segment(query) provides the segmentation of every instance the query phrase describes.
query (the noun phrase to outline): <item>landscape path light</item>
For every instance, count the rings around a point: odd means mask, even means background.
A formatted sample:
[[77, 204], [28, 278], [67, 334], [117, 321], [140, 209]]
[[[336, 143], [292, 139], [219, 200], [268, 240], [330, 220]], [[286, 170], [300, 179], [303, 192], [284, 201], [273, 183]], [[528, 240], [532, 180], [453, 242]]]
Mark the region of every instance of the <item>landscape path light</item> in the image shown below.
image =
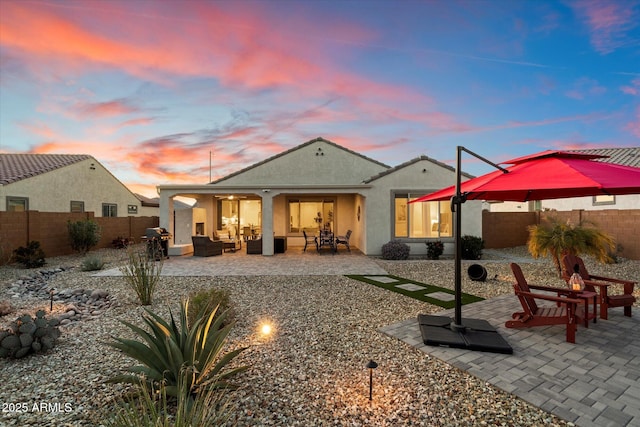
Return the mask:
[[373, 369], [374, 369], [378, 367], [378, 365], [375, 361], [371, 360], [370, 360], [366, 366], [369, 370], [369, 398], [370, 402], [372, 399], [372, 390], [373, 386], [372, 381]]

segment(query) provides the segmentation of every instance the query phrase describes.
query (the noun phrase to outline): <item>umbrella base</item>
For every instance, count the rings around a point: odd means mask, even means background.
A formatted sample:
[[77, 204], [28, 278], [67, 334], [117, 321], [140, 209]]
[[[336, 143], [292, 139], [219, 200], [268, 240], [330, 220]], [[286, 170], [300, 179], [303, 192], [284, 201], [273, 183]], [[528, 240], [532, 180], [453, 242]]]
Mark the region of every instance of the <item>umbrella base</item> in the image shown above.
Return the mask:
[[512, 354], [513, 350], [511, 347], [490, 323], [481, 319], [461, 319], [462, 325], [455, 325], [453, 319], [443, 316], [424, 315], [420, 314], [418, 320], [423, 341], [425, 345], [439, 346], [443, 346], [466, 349], [476, 351], [481, 351], [508, 354]]

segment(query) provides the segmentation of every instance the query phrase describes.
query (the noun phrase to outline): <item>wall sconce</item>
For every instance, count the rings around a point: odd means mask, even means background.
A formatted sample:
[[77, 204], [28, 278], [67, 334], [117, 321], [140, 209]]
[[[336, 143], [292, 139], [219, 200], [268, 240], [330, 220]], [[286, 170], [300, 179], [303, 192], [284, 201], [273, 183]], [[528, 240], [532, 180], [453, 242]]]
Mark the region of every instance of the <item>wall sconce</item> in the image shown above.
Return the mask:
[[373, 369], [377, 369], [378, 365], [375, 361], [371, 360], [370, 360], [366, 366], [369, 370], [369, 399], [371, 402], [372, 398], [372, 379]]

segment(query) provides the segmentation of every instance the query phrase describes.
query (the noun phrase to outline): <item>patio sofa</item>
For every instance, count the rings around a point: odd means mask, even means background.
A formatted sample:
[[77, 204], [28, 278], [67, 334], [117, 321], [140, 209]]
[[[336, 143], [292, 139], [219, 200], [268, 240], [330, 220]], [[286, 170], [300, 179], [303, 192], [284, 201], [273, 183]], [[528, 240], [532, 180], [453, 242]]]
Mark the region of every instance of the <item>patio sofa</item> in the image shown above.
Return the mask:
[[211, 256], [222, 255], [223, 251], [223, 242], [218, 240], [219, 241], [213, 241], [207, 236], [192, 236], [193, 250], [193, 255], [196, 256], [206, 257]]

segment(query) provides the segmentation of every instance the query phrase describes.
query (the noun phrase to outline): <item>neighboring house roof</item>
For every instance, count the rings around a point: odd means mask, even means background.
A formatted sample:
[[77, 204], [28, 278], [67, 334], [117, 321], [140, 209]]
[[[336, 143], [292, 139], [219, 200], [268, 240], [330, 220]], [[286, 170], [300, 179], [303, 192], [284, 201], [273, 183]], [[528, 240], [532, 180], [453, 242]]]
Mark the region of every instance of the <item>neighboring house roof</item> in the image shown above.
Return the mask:
[[211, 182], [211, 184], [216, 184], [224, 181], [230, 178], [241, 174], [247, 171], [270, 162], [275, 159], [285, 156], [290, 153], [301, 149], [316, 142], [323, 142], [349, 153], [357, 156], [386, 168], [390, 168], [390, 166], [356, 152], [325, 139], [321, 137], [318, 137], [285, 151], [259, 162]]
[[[145, 196], [141, 195], [137, 193], [134, 193], [137, 198], [141, 201], [142, 206], [149, 207], [159, 207], [160, 201], [159, 197], [149, 198]], [[174, 200], [174, 209], [179, 209], [192, 208], [192, 206], [179, 200]]]
[[133, 194], [140, 200], [141, 204], [141, 206], [150, 207], [159, 207], [159, 198], [149, 198], [140, 194], [136, 193]]
[[0, 185], [6, 185], [28, 178], [49, 172], [90, 158], [92, 157], [88, 155], [47, 154], [46, 154], [0, 154]]
[[614, 163], [626, 166], [640, 167], [640, 147], [627, 147], [623, 148], [607, 148], [591, 149], [567, 150], [581, 153], [603, 155], [609, 156], [609, 158], [600, 159], [601, 162]]
[[[439, 166], [450, 170], [455, 172], [455, 168], [431, 158], [425, 155], [420, 156], [415, 158], [391, 168], [388, 169], [364, 181], [365, 185], [380, 178], [395, 172], [401, 169], [409, 166], [418, 162], [426, 160], [431, 162]], [[462, 172], [462, 175], [470, 179], [474, 177], [474, 176]]]

